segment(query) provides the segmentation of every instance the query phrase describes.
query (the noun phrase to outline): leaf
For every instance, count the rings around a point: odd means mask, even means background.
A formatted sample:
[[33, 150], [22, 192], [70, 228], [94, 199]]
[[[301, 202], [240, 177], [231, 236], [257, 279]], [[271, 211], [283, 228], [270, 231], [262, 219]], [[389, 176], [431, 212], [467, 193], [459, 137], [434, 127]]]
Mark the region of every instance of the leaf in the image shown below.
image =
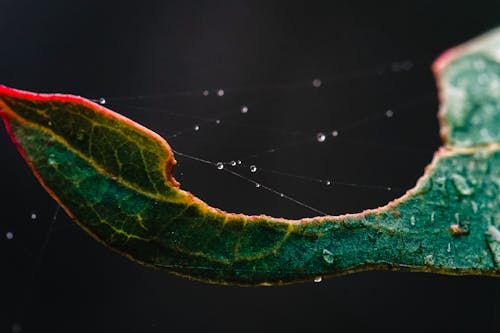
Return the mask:
[[390, 269], [431, 272], [446, 274], [471, 274], [500, 276], [500, 67], [500, 29], [448, 52], [433, 65], [440, 85], [442, 133], [447, 146], [440, 148], [418, 184], [403, 196], [383, 207], [354, 214], [295, 220], [227, 213], [209, 206], [191, 194], [180, 189], [171, 172], [175, 162], [172, 151], [166, 142], [156, 134], [124, 117], [81, 97], [53, 94], [35, 94], [0, 86], [0, 114], [12, 139], [42, 185], [76, 222], [96, 240], [142, 264], [198, 280], [215, 283], [246, 285], [262, 285], [309, 281], [320, 276], [329, 276], [373, 269]]

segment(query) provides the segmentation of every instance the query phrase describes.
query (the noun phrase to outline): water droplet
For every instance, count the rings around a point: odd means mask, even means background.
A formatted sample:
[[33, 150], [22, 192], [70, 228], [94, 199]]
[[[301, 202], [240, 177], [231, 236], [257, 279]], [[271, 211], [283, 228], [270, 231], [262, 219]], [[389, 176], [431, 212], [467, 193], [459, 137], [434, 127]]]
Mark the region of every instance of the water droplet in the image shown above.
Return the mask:
[[465, 234], [465, 232], [459, 224], [451, 224], [448, 229], [450, 233], [454, 236], [460, 236]]
[[255, 187], [258, 188], [261, 186], [259, 183], [255, 183]]
[[486, 233], [487, 234], [495, 241], [498, 242], [500, 242], [500, 230], [499, 230], [494, 226], [490, 225]]
[[209, 95], [209, 91], [207, 90], [203, 90], [202, 94], [204, 95], [202, 96], [208, 96]]
[[337, 137], [339, 134], [340, 133], [336, 130], [333, 130], [331, 134], [332, 134], [333, 137]]
[[48, 126], [52, 126], [52, 122], [50, 121], [48, 121]]
[[474, 213], [477, 213], [478, 211], [478, 205], [475, 201], [471, 201], [471, 205]]
[[433, 255], [431, 254], [424, 256], [424, 264], [427, 265], [433, 265], [434, 263]]
[[217, 169], [222, 170], [224, 168], [224, 164], [221, 162], [217, 162], [216, 165]]
[[196, 131], [198, 131], [200, 128], [200, 126], [198, 125], [194, 125], [193, 129]]
[[220, 97], [224, 96], [225, 93], [223, 89], [219, 89], [217, 92], [217, 95]]
[[394, 112], [392, 110], [388, 110], [385, 112], [385, 116], [388, 118], [392, 118], [394, 116]]
[[36, 213], [32, 213], [30, 216], [30, 217], [32, 220], [36, 220], [37, 218], [37, 214]]
[[14, 238], [14, 234], [11, 232], [7, 232], [5, 235], [5, 236], [7, 239], [8, 240], [12, 240]]
[[237, 160], [237, 164], [240, 165], [242, 164], [242, 161], [241, 160]]
[[441, 177], [435, 177], [433, 183], [434, 187], [439, 191], [446, 191], [446, 182], [447, 178], [443, 176], [439, 176]]
[[385, 188], [388, 190], [386, 191], [391, 191], [393, 189], [390, 187]]
[[21, 333], [22, 329], [22, 326], [20, 324], [16, 323], [15, 323], [11, 325], [11, 332], [14, 333]]
[[333, 183], [329, 180], [326, 180], [325, 183], [328, 187], [329, 186]]
[[242, 106], [241, 109], [241, 113], [245, 114], [246, 113], [247, 113], [249, 109], [248, 108], [247, 106]]
[[48, 164], [51, 165], [55, 165], [57, 164], [55, 159], [55, 155], [53, 154], [49, 154], [48, 160]]
[[408, 61], [401, 61], [395, 62], [391, 64], [391, 70], [394, 72], [407, 71], [409, 70], [413, 67], [413, 63], [412, 62], [407, 60]]
[[234, 167], [235, 166], [237, 165], [237, 162], [233, 160], [231, 162], [230, 160], [230, 165]]
[[410, 224], [413, 226], [415, 226], [416, 222], [416, 220], [414, 216], [411, 216], [410, 220]]
[[491, 136], [489, 130], [486, 128], [481, 128], [479, 132], [482, 137], [483, 138], [487, 140], [491, 139]]
[[433, 211], [430, 216], [431, 222], [434, 222], [435, 220], [435, 212]]
[[318, 88], [322, 85], [322, 81], [320, 79], [316, 78], [312, 81], [312, 83], [313, 87]]
[[326, 136], [325, 134], [320, 132], [320, 134], [319, 132], [316, 136], [317, 141], [320, 142], [324, 142], [326, 140]]
[[474, 191], [473, 187], [469, 185], [468, 181], [462, 176], [458, 174], [455, 173], [451, 175], [452, 180], [455, 187], [461, 194], [467, 196], [471, 195]]
[[482, 85], [486, 84], [489, 80], [489, 76], [486, 74], [480, 74], [478, 77], [477, 82]]
[[335, 258], [333, 253], [330, 251], [326, 249], [323, 249], [322, 256], [323, 254], [323, 258], [328, 264], [332, 264], [333, 263]]
[[284, 194], [282, 193], [280, 193], [280, 197], [284, 197]]
[[251, 165], [249, 169], [250, 169], [251, 172], [256, 172], [257, 171], [257, 167], [255, 165]]
[[215, 121], [216, 124], [220, 124], [222, 122], [218, 119], [216, 120]]
[[106, 99], [102, 97], [100, 98], [99, 98], [98, 102], [100, 102], [98, 103], [102, 105], [106, 104]]
[[314, 278], [314, 282], [317, 283], [322, 282], [322, 277], [320, 276], [318, 276]]
[[451, 251], [451, 243], [448, 243], [447, 248], [447, 252], [450, 253]]

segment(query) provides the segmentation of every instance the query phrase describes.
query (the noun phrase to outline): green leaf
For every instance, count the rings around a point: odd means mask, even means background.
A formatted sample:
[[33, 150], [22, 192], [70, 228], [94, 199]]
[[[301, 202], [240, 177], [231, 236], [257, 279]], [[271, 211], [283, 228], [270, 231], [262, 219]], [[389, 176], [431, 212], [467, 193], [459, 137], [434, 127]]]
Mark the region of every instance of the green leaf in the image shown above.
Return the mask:
[[433, 65], [440, 87], [442, 132], [446, 145], [439, 150], [416, 186], [402, 197], [383, 207], [354, 214], [295, 220], [227, 213], [209, 206], [191, 194], [180, 189], [170, 173], [175, 163], [172, 151], [166, 142], [155, 133], [99, 105], [76, 96], [35, 94], [0, 86], [0, 113], [12, 139], [42, 185], [77, 223], [98, 241], [140, 263], [190, 278], [216, 283], [245, 285], [289, 283], [299, 281], [310, 281], [319, 276], [329, 276], [373, 269], [394, 269], [452, 274], [500, 275], [500, 29], [448, 52]]

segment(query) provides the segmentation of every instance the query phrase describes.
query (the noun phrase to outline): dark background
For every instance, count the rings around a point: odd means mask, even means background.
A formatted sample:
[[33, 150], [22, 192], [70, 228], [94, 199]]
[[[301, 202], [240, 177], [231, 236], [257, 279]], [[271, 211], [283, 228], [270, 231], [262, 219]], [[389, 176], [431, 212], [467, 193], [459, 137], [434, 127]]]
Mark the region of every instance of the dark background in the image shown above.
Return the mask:
[[[165, 136], [180, 132], [179, 137], [167, 139], [174, 149], [213, 161], [227, 161], [295, 142], [302, 143], [279, 151], [244, 160], [244, 164], [335, 181], [333, 186], [262, 172], [250, 174], [245, 166], [237, 171], [329, 214], [355, 212], [385, 204], [413, 186], [440, 143], [436, 114], [438, 106], [435, 83], [429, 66], [441, 52], [500, 24], [500, 4], [496, 1], [429, 1], [359, 4], [349, 1], [300, 2], [274, 1], [46, 1], [0, 0], [0, 84], [40, 92], [65, 92], [92, 98], [106, 97], [110, 108], [126, 115]], [[338, 277], [315, 283], [267, 288], [243, 288], [206, 285], [142, 267], [100, 246], [76, 226], [61, 212], [50, 228], [56, 204], [40, 187], [4, 132], [0, 130], [0, 205], [0, 332], [88, 332], [253, 331], [429, 331], [460, 332], [485, 330], [500, 332], [499, 282], [491, 278], [442, 276], [427, 274], [372, 272]], [[183, 186], [211, 204], [230, 211], [267, 214], [297, 218], [317, 214], [213, 167], [179, 157], [176, 175]], [[306, 142], [320, 131], [327, 132], [338, 128], [338, 138], [329, 137], [324, 143]], [[395, 116], [387, 120], [382, 114], [390, 108]], [[314, 77], [322, 80], [321, 88], [312, 87]], [[223, 97], [214, 96], [219, 87], [226, 91]], [[244, 116], [239, 110], [243, 104], [250, 108]], [[13, 241], [4, 237], [8, 231], [14, 234]], [[202, 96], [202, 89], [209, 89], [210, 96]], [[340, 183], [355, 183], [359, 186], [345, 186]], [[158, 94], [144, 99], [136, 96]], [[378, 185], [370, 189], [360, 185]]]

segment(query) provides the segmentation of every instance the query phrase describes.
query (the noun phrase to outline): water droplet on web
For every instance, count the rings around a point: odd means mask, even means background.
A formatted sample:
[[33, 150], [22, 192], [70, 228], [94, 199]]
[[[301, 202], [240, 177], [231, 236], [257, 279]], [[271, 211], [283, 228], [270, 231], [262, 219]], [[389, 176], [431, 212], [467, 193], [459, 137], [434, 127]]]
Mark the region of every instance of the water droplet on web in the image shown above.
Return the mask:
[[280, 193], [280, 197], [284, 197], [284, 194], [282, 193]]
[[193, 129], [196, 131], [198, 131], [200, 129], [199, 125], [194, 125]]
[[209, 95], [209, 91], [207, 90], [203, 90], [202, 94], [204, 95], [202, 96], [208, 96]]
[[231, 162], [230, 160], [230, 165], [234, 167], [235, 166], [237, 165], [237, 162], [233, 160]]
[[394, 116], [394, 112], [392, 110], [388, 110], [385, 112], [385, 116], [388, 118], [392, 118]]
[[219, 89], [217, 92], [217, 95], [220, 97], [224, 96], [225, 93], [223, 89]]
[[247, 113], [249, 109], [248, 108], [247, 106], [242, 106], [241, 109], [241, 113], [245, 114], [246, 113]]
[[221, 162], [217, 162], [216, 165], [217, 169], [222, 170], [224, 167], [223, 163]]
[[259, 183], [255, 183], [255, 187], [258, 188], [261, 186]]
[[216, 125], [217, 124], [220, 124], [221, 122], [221, 121], [217, 119], [218, 120], [215, 120]]
[[37, 218], [37, 214], [36, 213], [32, 213], [30, 216], [31, 220], [36, 220]]
[[322, 282], [322, 277], [320, 276], [318, 276], [314, 278], [314, 282], [317, 283]]
[[242, 161], [241, 160], [237, 160], [237, 164], [240, 165], [242, 164]]
[[385, 188], [388, 190], [386, 191], [391, 191], [393, 189], [390, 187]]
[[394, 72], [408, 71], [413, 67], [413, 63], [411, 61], [407, 60], [405, 61], [401, 61], [395, 62], [391, 64], [391, 70]]
[[98, 103], [102, 105], [106, 104], [106, 99], [102, 97], [100, 98], [99, 98], [98, 102], [100, 102]]
[[336, 130], [333, 130], [331, 134], [332, 134], [333, 137], [337, 137], [339, 134], [340, 133]]
[[15, 237], [14, 236], [13, 232], [7, 232], [5, 235], [5, 236], [7, 240], [11, 240]]
[[410, 220], [410, 224], [413, 226], [415, 226], [416, 222], [416, 220], [414, 216], [411, 216]]
[[313, 87], [317, 88], [321, 87], [322, 83], [323, 82], [319, 79], [317, 78], [313, 80], [312, 83]]
[[328, 187], [329, 186], [333, 183], [329, 180], [326, 180], [325, 183]]
[[257, 167], [255, 165], [251, 165], [249, 168], [251, 172], [256, 172], [257, 171]]
[[326, 140], [326, 136], [325, 134], [320, 132], [320, 133], [317, 134], [316, 138], [318, 142], [324, 142]]
[[330, 251], [326, 249], [323, 249], [322, 254], [324, 261], [328, 263], [328, 264], [332, 264], [333, 263], [335, 258], [334, 259], [334, 254]]

